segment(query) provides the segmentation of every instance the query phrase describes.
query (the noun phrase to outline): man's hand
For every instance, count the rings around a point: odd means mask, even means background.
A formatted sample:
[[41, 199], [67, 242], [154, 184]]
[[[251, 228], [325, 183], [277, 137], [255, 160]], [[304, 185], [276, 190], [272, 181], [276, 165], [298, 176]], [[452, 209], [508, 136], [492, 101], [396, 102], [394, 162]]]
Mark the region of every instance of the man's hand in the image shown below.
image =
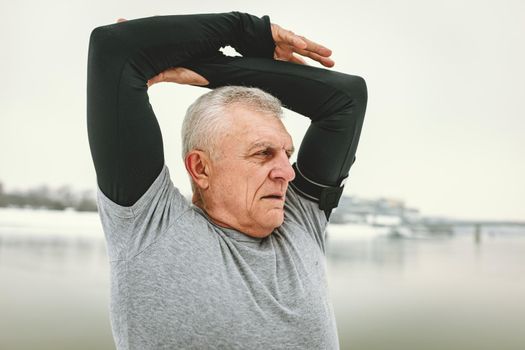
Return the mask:
[[335, 63], [329, 57], [333, 53], [329, 49], [310, 40], [302, 36], [298, 36], [291, 31], [284, 29], [276, 24], [271, 24], [272, 36], [276, 46], [274, 54], [274, 59], [288, 61], [302, 64], [306, 64], [305, 60], [296, 54], [313, 59], [326, 67], [333, 67]]
[[205, 86], [210, 83], [203, 77], [197, 73], [193, 71], [186, 68], [180, 67], [175, 68], [171, 68], [164, 71], [147, 81], [147, 86], [149, 87], [156, 83], [163, 82], [170, 82], [182, 84], [201, 86]]

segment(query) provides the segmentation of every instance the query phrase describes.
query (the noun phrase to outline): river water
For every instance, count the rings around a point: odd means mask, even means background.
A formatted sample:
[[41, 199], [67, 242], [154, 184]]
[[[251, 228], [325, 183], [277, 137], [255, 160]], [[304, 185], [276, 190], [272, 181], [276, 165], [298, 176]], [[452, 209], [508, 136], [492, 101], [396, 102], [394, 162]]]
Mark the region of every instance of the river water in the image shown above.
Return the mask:
[[[453, 235], [429, 237], [391, 237], [367, 227], [332, 225], [328, 232], [336, 232], [328, 244], [328, 271], [330, 288], [342, 349], [391, 350], [476, 349], [525, 350], [525, 232], [523, 228], [503, 227], [486, 227], [476, 236], [472, 227], [457, 229]], [[96, 213], [58, 212], [0, 208], [0, 350], [43, 349], [114, 349], [107, 312], [109, 299], [108, 264], [103, 236]]]

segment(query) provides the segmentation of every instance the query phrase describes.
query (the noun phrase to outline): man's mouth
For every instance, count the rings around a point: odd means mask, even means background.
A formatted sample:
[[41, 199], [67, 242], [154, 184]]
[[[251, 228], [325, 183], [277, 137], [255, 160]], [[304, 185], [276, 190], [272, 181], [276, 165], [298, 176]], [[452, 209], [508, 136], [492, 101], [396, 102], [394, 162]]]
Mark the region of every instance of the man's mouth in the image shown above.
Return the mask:
[[283, 200], [284, 198], [284, 196], [277, 194], [272, 194], [270, 195], [269, 195], [261, 197], [261, 199], [266, 199]]

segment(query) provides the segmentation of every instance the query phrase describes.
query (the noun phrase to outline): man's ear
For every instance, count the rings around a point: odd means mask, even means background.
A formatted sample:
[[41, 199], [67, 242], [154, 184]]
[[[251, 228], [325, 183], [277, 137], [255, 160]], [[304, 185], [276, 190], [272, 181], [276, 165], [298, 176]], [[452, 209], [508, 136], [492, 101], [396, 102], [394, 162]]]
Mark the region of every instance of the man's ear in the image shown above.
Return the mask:
[[209, 186], [210, 166], [211, 162], [209, 156], [205, 152], [197, 150], [192, 150], [186, 155], [185, 160], [185, 166], [193, 181], [197, 187], [204, 190], [208, 188]]

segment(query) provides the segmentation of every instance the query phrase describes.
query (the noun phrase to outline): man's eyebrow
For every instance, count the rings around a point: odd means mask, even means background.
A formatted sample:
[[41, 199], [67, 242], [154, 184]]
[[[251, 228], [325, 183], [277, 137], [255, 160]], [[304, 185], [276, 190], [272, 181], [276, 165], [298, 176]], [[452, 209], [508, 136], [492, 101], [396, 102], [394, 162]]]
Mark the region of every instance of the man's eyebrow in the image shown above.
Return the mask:
[[[257, 148], [263, 148], [280, 149], [280, 147], [268, 142], [256, 142], [250, 146], [249, 151], [250, 151]], [[285, 150], [291, 154], [293, 154], [295, 150], [295, 148], [293, 145], [288, 150], [288, 148]]]

